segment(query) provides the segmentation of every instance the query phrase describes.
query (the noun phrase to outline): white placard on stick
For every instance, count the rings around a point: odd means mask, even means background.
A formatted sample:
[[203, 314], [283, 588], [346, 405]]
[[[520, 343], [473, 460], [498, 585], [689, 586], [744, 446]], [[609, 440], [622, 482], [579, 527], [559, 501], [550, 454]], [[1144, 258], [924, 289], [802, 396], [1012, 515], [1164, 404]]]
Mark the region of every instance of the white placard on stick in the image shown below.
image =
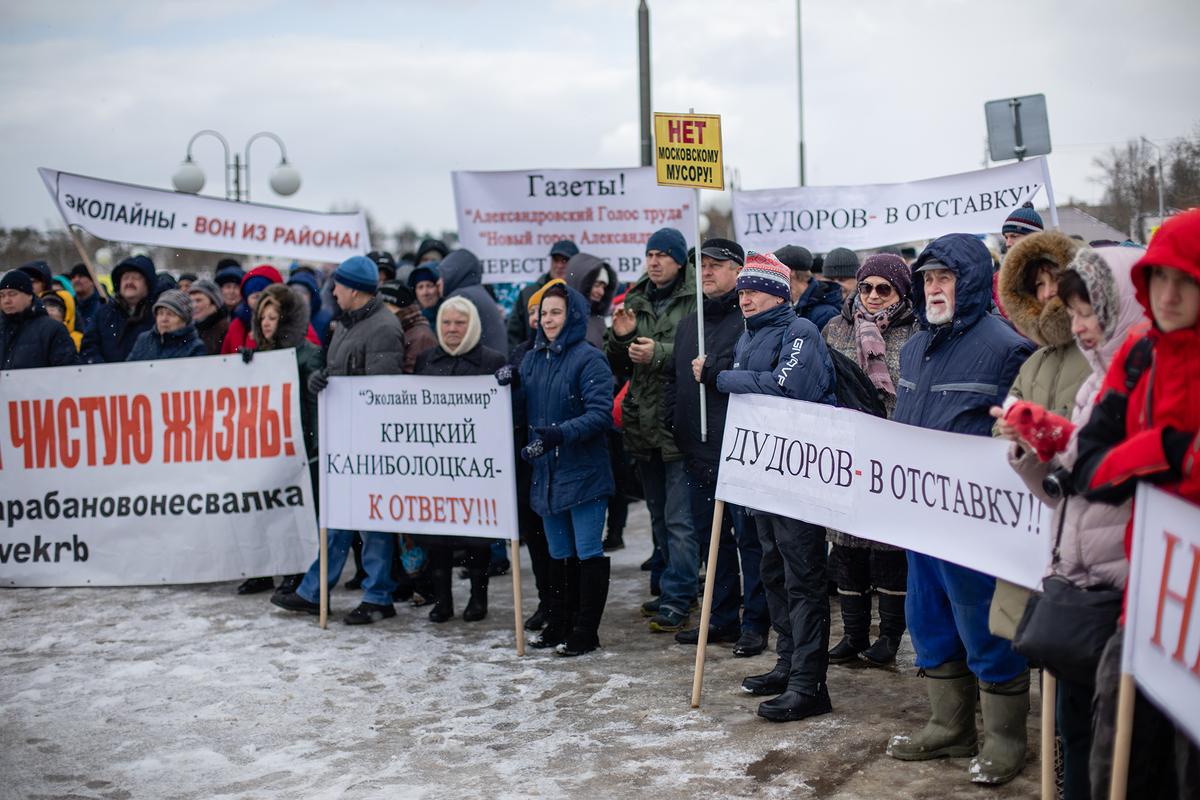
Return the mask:
[[1200, 507], [1142, 482], [1137, 489], [1130, 570], [1127, 588], [1122, 672], [1133, 675], [1139, 687], [1195, 741], [1200, 744], [1200, 592]]
[[313, 559], [317, 539], [310, 473], [300, 418], [300, 399], [294, 351], [260, 353], [247, 365], [238, 355], [0, 372], [0, 586], [109, 586], [208, 582], [302, 572]]
[[1050, 202], [1049, 177], [1045, 159], [1037, 158], [993, 168], [905, 183], [849, 186], [810, 186], [733, 192], [733, 221], [736, 239], [747, 249], [770, 252], [788, 244], [801, 245], [816, 253], [823, 253], [840, 246], [858, 250], [937, 237], [948, 233], [998, 233], [1008, 215], [1045, 187]]
[[498, 386], [494, 377], [398, 376], [333, 377], [320, 396], [320, 469], [322, 526], [327, 528], [518, 539], [511, 390]]
[[204, 251], [223, 252], [329, 262], [338, 262], [367, 251], [370, 243], [364, 212], [323, 213], [226, 200], [99, 179], [39, 167], [39, 174], [68, 227], [76, 226], [101, 239]]
[[543, 169], [500, 172], [453, 172], [453, 181], [460, 245], [474, 252], [483, 264], [483, 283], [526, 282], [535, 280], [550, 269], [549, 250], [556, 241], [572, 240], [582, 251], [607, 260], [622, 281], [633, 281], [643, 272], [646, 241], [658, 228], [671, 227], [681, 230], [690, 247], [696, 244], [695, 192], [687, 188], [657, 186], [654, 167], [602, 169]]
[[730, 397], [721, 454], [716, 497], [739, 505], [842, 530], [861, 537], [921, 552], [1032, 588], [1038, 588], [1051, 551], [1050, 513], [1011, 470], [1005, 456], [1006, 443], [997, 440], [918, 428], [835, 407], [758, 394], [737, 394]]

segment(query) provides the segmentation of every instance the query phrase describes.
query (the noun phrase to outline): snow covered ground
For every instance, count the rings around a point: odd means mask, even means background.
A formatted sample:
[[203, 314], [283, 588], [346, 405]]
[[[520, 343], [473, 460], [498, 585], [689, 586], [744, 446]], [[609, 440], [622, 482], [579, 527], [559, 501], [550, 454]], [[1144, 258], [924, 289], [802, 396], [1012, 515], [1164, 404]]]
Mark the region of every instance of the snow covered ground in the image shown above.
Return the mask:
[[[799, 723], [771, 724], [754, 716], [757, 699], [739, 692], [741, 677], [771, 669], [773, 654], [735, 660], [727, 644], [710, 646], [702, 709], [689, 709], [694, 650], [647, 630], [637, 607], [646, 598], [646, 574], [637, 569], [650, 550], [645, 507], [634, 507], [625, 549], [615, 555], [612, 592], [601, 633], [602, 651], [570, 660], [530, 649], [523, 659], [514, 654], [510, 579], [493, 579], [490, 615], [484, 622], [431, 624], [424, 609], [398, 606], [398, 617], [369, 627], [346, 627], [339, 618], [357, 603], [357, 594], [337, 588], [329, 630], [321, 631], [312, 617], [289, 614], [269, 606], [266, 595], [238, 598], [233, 583], [172, 588], [3, 590], [0, 594], [0, 798], [459, 798], [573, 797], [1004, 798], [1037, 796], [1037, 703], [1030, 724], [1030, 764], [1018, 780], [996, 791], [968, 784], [965, 759], [910, 765], [884, 755], [887, 737], [922, 725], [927, 702], [906, 640], [898, 673], [831, 667], [829, 682], [835, 713]], [[525, 564], [526, 614], [533, 611], [533, 580]], [[466, 581], [456, 581], [457, 611], [465, 604]]]

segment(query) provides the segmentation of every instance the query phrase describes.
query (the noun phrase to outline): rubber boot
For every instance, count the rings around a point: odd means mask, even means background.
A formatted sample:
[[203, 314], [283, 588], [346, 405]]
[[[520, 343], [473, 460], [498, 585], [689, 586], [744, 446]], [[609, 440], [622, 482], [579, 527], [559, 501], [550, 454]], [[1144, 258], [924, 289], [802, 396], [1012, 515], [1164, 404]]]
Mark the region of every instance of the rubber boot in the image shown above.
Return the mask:
[[433, 587], [435, 602], [428, 616], [430, 620], [436, 623], [445, 622], [454, 617], [453, 600], [450, 569], [436, 569], [431, 572], [431, 580]]
[[906, 628], [905, 611], [905, 593], [891, 594], [880, 591], [877, 595], [880, 621], [879, 626], [880, 636], [871, 647], [860, 654], [860, 658], [869, 666], [885, 668], [894, 664], [903, 634]]
[[980, 682], [980, 694], [984, 734], [983, 746], [978, 756], [972, 759], [969, 768], [972, 782], [995, 785], [1009, 782], [1020, 773], [1025, 764], [1027, 743], [1027, 721], [1030, 705], [1030, 677], [1027, 671], [1012, 680], [997, 684]]
[[574, 625], [565, 642], [556, 647], [557, 654], [564, 656], [578, 656], [599, 648], [598, 631], [608, 596], [610, 577], [610, 561], [608, 557], [602, 556], [579, 561], [579, 604]]
[[921, 731], [911, 736], [903, 735], [893, 736], [887, 747], [887, 754], [896, 759], [906, 761], [917, 761], [948, 757], [966, 757], [975, 755], [978, 751], [975, 723], [975, 703], [977, 688], [975, 676], [970, 672], [965, 661], [953, 661], [924, 671], [931, 710], [931, 718]]
[[860, 653], [868, 649], [870, 642], [869, 637], [871, 600], [868, 594], [846, 593], [839, 590], [839, 599], [843, 624], [843, 639], [828, 652], [829, 664], [839, 664], [855, 661]]
[[487, 600], [489, 580], [489, 569], [472, 569], [469, 576], [471, 589], [468, 603], [462, 615], [462, 619], [467, 622], [479, 621], [487, 617]]
[[551, 559], [548, 564], [545, 578], [547, 586], [547, 621], [540, 633], [529, 640], [530, 646], [541, 649], [555, 647], [564, 642], [571, 628], [573, 611], [568, 600], [568, 583], [570, 561], [562, 559]]

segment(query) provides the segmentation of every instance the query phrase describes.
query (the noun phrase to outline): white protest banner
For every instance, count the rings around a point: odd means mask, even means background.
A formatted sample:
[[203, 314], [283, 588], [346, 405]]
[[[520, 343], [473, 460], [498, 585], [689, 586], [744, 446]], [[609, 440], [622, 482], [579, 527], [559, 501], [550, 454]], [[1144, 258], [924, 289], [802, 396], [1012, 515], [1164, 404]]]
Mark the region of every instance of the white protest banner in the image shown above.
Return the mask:
[[498, 386], [494, 377], [399, 376], [332, 377], [320, 397], [320, 487], [322, 527], [340, 529], [471, 536], [517, 540], [518, 533], [510, 389]]
[[225, 200], [98, 179], [39, 167], [39, 173], [68, 227], [78, 226], [99, 239], [205, 251], [224, 252], [328, 262], [339, 262], [370, 249], [364, 212], [322, 213]]
[[936, 237], [950, 233], [998, 233], [1010, 212], [1035, 196], [1044, 185], [1052, 201], [1045, 159], [1039, 158], [992, 168], [908, 183], [821, 187], [796, 187], [733, 192], [733, 222], [736, 238], [745, 248], [768, 252], [789, 244], [798, 244], [818, 254], [840, 246], [856, 250]]
[[249, 366], [238, 355], [0, 372], [0, 586], [107, 586], [210, 582], [304, 571], [316, 551], [316, 521], [310, 474], [301, 425], [297, 369], [292, 350], [257, 354]]
[[947, 560], [1031, 588], [1038, 588], [1050, 555], [1050, 513], [1007, 465], [1004, 441], [916, 428], [850, 410], [770, 396], [737, 394], [730, 397], [718, 477], [717, 498], [743, 506], [810, 522]]
[[549, 271], [549, 250], [556, 241], [570, 239], [583, 251], [608, 260], [621, 281], [631, 281], [642, 273], [646, 241], [659, 227], [679, 228], [690, 246], [697, 242], [695, 194], [691, 189], [657, 186], [654, 166], [641, 168], [561, 170], [549, 169], [502, 172], [456, 172], [452, 173], [460, 245], [475, 252], [483, 264], [483, 283], [528, 282]]
[[1137, 492], [1129, 578], [1127, 587], [1122, 672], [1133, 675], [1140, 688], [1196, 742], [1200, 743], [1200, 593], [1200, 506], [1140, 482]]

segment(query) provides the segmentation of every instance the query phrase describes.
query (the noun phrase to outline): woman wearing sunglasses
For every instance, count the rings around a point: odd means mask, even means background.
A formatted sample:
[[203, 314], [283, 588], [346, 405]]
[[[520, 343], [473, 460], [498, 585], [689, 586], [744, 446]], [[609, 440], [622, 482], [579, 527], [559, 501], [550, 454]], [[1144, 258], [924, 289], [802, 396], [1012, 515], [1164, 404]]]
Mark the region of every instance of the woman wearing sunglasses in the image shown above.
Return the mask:
[[[829, 663], [838, 664], [861, 659], [869, 665], [883, 667], [893, 664], [906, 625], [904, 612], [907, 577], [907, 560], [903, 550], [830, 529], [827, 536], [832, 545], [829, 561], [830, 575], [837, 584], [844, 629], [843, 639], [829, 651]], [[898, 255], [878, 254], [868, 257], [856, 271], [857, 291], [845, 300], [841, 314], [830, 320], [822, 331], [827, 344], [856, 362], [880, 392], [890, 418], [895, 408], [901, 348], [919, 325], [910, 300], [911, 270]], [[872, 590], [879, 596], [879, 638], [871, 645], [869, 638]]]

